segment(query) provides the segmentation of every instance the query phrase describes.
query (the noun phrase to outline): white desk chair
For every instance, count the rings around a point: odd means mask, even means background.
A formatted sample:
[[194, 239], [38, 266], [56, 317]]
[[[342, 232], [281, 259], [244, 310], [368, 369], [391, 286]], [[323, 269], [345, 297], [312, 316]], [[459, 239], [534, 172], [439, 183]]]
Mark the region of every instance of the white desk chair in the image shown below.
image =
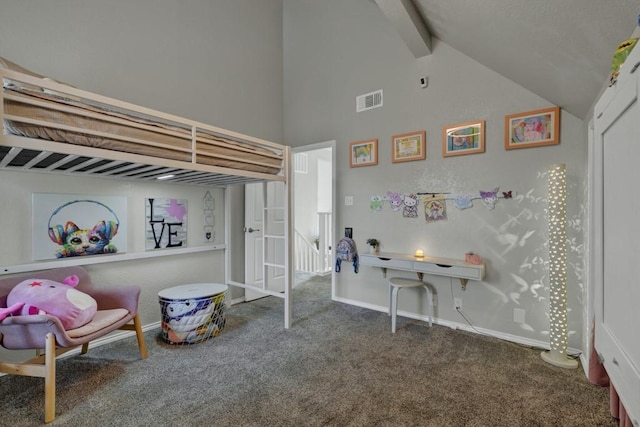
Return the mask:
[[427, 305], [427, 311], [430, 328], [432, 325], [432, 314], [431, 310], [432, 298], [432, 293], [429, 287], [422, 280], [400, 277], [393, 277], [388, 280], [389, 286], [389, 314], [392, 318], [392, 333], [395, 333], [396, 329], [396, 321], [397, 307], [398, 291], [402, 288], [406, 288], [423, 287], [426, 291]]

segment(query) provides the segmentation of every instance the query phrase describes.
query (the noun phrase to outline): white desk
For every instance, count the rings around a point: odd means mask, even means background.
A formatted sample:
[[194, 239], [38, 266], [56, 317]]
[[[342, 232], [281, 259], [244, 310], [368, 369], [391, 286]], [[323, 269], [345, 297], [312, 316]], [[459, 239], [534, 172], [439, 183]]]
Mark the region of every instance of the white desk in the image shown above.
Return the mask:
[[485, 273], [485, 264], [470, 264], [462, 260], [425, 256], [419, 259], [413, 255], [394, 253], [380, 253], [376, 254], [360, 254], [359, 257], [361, 265], [381, 267], [384, 276], [386, 279], [387, 269], [416, 272], [421, 281], [424, 273], [435, 275], [458, 278], [464, 291], [465, 290], [468, 279], [475, 280], [482, 280]]

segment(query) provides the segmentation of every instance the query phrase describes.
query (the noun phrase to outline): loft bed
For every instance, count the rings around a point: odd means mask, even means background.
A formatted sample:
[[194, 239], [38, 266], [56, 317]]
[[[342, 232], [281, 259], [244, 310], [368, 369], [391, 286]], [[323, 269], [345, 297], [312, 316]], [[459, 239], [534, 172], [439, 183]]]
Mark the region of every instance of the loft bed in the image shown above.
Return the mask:
[[0, 74], [3, 84], [0, 106], [3, 130], [0, 140], [0, 168], [53, 173], [82, 174], [99, 177], [152, 180], [162, 176], [174, 175], [165, 182], [207, 185], [223, 185], [261, 181], [286, 181], [285, 162], [288, 150], [285, 146], [113, 99], [78, 89], [31, 72], [0, 57]]
[[[288, 225], [291, 187], [287, 184], [289, 177], [290, 147], [237, 133], [82, 90], [29, 71], [20, 66], [0, 57], [0, 75], [3, 85], [0, 95], [0, 118], [4, 127], [0, 139], [0, 170], [11, 170], [142, 181], [197, 185], [225, 187], [229, 185], [276, 181], [283, 182], [285, 191], [285, 221]], [[285, 302], [285, 327], [289, 328], [291, 320], [289, 253], [291, 245], [287, 226], [284, 231], [285, 255], [285, 289], [283, 294], [269, 290], [265, 282], [261, 288], [230, 281], [228, 250], [225, 256], [227, 283], [283, 298]]]

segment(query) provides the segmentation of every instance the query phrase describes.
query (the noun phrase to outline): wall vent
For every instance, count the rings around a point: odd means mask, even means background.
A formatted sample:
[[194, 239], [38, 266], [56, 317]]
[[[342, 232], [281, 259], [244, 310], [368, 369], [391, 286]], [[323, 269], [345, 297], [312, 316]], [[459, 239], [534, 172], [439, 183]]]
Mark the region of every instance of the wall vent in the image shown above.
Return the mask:
[[361, 95], [356, 98], [356, 111], [360, 112], [368, 110], [375, 108], [382, 107], [383, 103], [383, 90], [378, 90], [373, 92], [366, 94]]

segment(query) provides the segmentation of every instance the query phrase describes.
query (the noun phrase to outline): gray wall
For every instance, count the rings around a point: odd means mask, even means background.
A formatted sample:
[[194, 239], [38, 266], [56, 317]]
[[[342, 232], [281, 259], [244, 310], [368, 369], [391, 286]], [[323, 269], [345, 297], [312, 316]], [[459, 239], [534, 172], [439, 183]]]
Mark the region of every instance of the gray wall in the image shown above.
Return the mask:
[[[548, 342], [548, 323], [546, 187], [546, 172], [552, 163], [567, 163], [569, 186], [569, 315], [570, 347], [583, 348], [582, 296], [584, 260], [583, 255], [587, 145], [583, 121], [562, 110], [561, 145], [508, 151], [504, 149], [504, 115], [552, 106], [546, 101], [435, 39], [433, 55], [416, 60], [373, 1], [364, 0], [342, 1], [284, 0], [284, 43], [285, 143], [296, 146], [332, 139], [337, 140], [337, 192], [336, 223], [339, 236], [344, 227], [354, 227], [354, 236], [361, 252], [366, 250], [365, 239], [375, 237], [382, 241], [381, 251], [411, 253], [420, 247], [429, 255], [462, 259], [468, 250], [484, 256], [488, 270], [484, 282], [470, 282], [464, 292], [457, 281], [427, 275], [427, 280], [434, 286], [438, 301], [436, 315], [445, 322], [469, 328], [465, 320], [452, 309], [452, 296], [463, 298], [463, 310], [474, 327], [502, 337], [527, 342]], [[427, 224], [421, 219], [406, 219], [386, 206], [382, 213], [369, 210], [370, 197], [389, 191], [471, 193], [496, 188], [513, 191], [514, 200], [500, 199], [494, 210], [487, 210], [478, 199], [470, 210], [458, 210], [448, 201], [448, 222]], [[336, 293], [339, 300], [382, 310], [387, 307], [387, 285], [379, 270], [364, 266], [357, 275], [347, 268], [337, 275]], [[442, 158], [441, 132], [444, 125], [481, 119], [486, 120], [486, 153]], [[425, 129], [427, 136], [427, 160], [395, 164], [391, 163], [391, 135]], [[369, 138], [379, 138], [379, 161], [378, 166], [349, 168], [348, 143]], [[356, 114], [355, 97], [379, 89], [384, 89], [384, 107]], [[422, 316], [417, 300], [418, 294], [406, 289], [400, 296], [400, 309]], [[525, 324], [513, 323], [513, 308], [525, 309]], [[418, 77], [429, 76], [429, 88], [419, 88]], [[344, 206], [344, 196], [354, 196], [354, 206]]]
[[[31, 251], [32, 233], [32, 193], [54, 193], [105, 196], [123, 196], [127, 198], [127, 217], [120, 220], [127, 222], [127, 253], [145, 253], [145, 199], [150, 197], [157, 198], [177, 198], [187, 200], [187, 247], [206, 246], [202, 234], [204, 224], [203, 213], [203, 199], [207, 190], [213, 196], [215, 205], [215, 244], [224, 244], [224, 190], [219, 188], [105, 180], [88, 177], [81, 178], [51, 174], [47, 175], [35, 173], [0, 171], [0, 203], [3, 207], [0, 223], [4, 231], [0, 253], [1, 264], [9, 266], [32, 263]], [[110, 287], [122, 284], [140, 284], [143, 288], [139, 311], [144, 325], [161, 320], [157, 296], [159, 290], [178, 284], [206, 281], [224, 282], [224, 251], [216, 251], [148, 259], [90, 265], [85, 268], [91, 272], [95, 283]]]
[[[282, 33], [282, 0], [194, 0], [187, 3], [169, 0], [110, 1], [86, 0], [62, 0], [54, 2], [1, 0], [0, 21], [0, 55], [29, 69], [87, 90], [261, 138], [281, 142], [283, 134]], [[143, 251], [139, 245], [144, 236], [143, 219], [139, 217], [141, 204], [147, 196], [186, 198], [194, 208], [201, 204], [205, 191], [209, 189], [216, 198], [216, 240], [222, 243], [224, 229], [222, 192], [211, 188], [147, 184], [95, 179], [85, 179], [6, 171], [0, 173], [0, 228], [4, 230], [0, 250], [3, 266], [30, 262], [31, 192], [46, 192], [126, 196], [130, 207], [130, 232], [129, 247]], [[89, 268], [98, 283], [111, 286], [124, 282], [143, 285], [141, 314], [144, 325], [161, 320], [156, 292], [168, 286], [196, 281], [224, 281], [224, 256], [221, 251], [179, 256], [95, 265]], [[234, 217], [242, 218], [242, 191], [234, 188], [232, 203]], [[243, 279], [243, 264], [236, 259], [234, 266], [234, 280]], [[241, 254], [243, 237], [241, 232], [233, 256]], [[231, 227], [241, 230], [241, 224], [235, 221]], [[194, 228], [198, 220], [189, 213]]]
[[38, 73], [70, 83], [80, 88], [220, 127], [277, 142], [282, 141], [282, 0], [190, 0], [187, 4], [176, 0], [101, 1], [97, 0], [21, 1], [1, 0], [2, 12], [0, 16], [0, 55]]
[[[470, 283], [465, 293], [448, 279], [429, 277], [438, 295], [437, 316], [446, 321], [465, 323], [450, 307], [452, 294], [463, 298], [463, 308], [474, 325], [508, 337], [547, 341], [546, 234], [546, 171], [549, 165], [563, 161], [568, 165], [570, 234], [569, 302], [570, 346], [580, 348], [583, 340], [582, 309], [583, 229], [586, 157], [586, 140], [583, 121], [563, 111], [561, 145], [506, 152], [503, 147], [504, 114], [546, 107], [550, 103], [435, 40], [433, 56], [415, 60], [374, 3], [368, 0], [279, 0], [191, 1], [188, 8], [178, 1], [160, 0], [131, 2], [3, 0], [0, 18], [0, 55], [39, 72], [89, 90], [244, 133], [297, 146], [335, 139], [337, 143], [337, 227], [354, 226], [356, 240], [363, 250], [366, 237], [380, 238], [383, 251], [411, 252], [420, 246], [429, 254], [460, 259], [468, 249], [483, 255], [487, 263], [487, 278], [481, 283]], [[388, 209], [376, 214], [369, 211], [369, 197], [391, 190], [402, 192], [426, 191], [471, 192], [496, 187], [514, 191], [514, 201], [501, 200], [492, 212], [476, 201], [472, 209], [460, 212], [450, 205], [448, 222], [426, 225], [423, 220], [403, 219]], [[443, 125], [477, 119], [486, 119], [487, 153], [442, 159], [440, 136]], [[364, 267], [357, 276], [345, 268], [338, 276], [337, 295], [342, 300], [381, 309], [386, 306], [386, 285], [379, 271]], [[180, 259], [138, 262], [127, 269], [144, 284], [150, 305], [143, 319], [147, 323], [158, 319], [152, 298], [164, 284], [152, 279], [172, 268], [207, 277], [211, 274], [205, 263], [194, 262]], [[427, 160], [393, 165], [390, 160], [390, 135], [421, 129], [427, 130]], [[378, 137], [380, 160], [378, 166], [352, 169], [348, 165], [348, 142]], [[61, 180], [59, 192], [115, 193], [121, 185], [106, 181], [79, 183]], [[356, 114], [355, 96], [377, 89], [384, 89], [384, 108]], [[122, 280], [117, 266], [94, 267], [96, 276], [108, 283]], [[23, 181], [23, 173], [3, 173], [2, 182], [8, 188]], [[526, 325], [513, 324], [513, 307], [526, 309]], [[14, 227], [6, 218], [7, 199], [1, 199], [0, 227]], [[402, 310], [419, 311], [407, 294], [399, 301]], [[33, 192], [44, 186], [35, 175], [22, 191]], [[430, 77], [429, 89], [419, 89], [417, 79], [425, 74]], [[355, 205], [346, 208], [342, 202], [346, 195], [354, 195]], [[135, 198], [153, 190], [134, 185]], [[17, 243], [2, 241], [3, 254]], [[21, 207], [20, 216], [27, 217], [28, 207]]]

